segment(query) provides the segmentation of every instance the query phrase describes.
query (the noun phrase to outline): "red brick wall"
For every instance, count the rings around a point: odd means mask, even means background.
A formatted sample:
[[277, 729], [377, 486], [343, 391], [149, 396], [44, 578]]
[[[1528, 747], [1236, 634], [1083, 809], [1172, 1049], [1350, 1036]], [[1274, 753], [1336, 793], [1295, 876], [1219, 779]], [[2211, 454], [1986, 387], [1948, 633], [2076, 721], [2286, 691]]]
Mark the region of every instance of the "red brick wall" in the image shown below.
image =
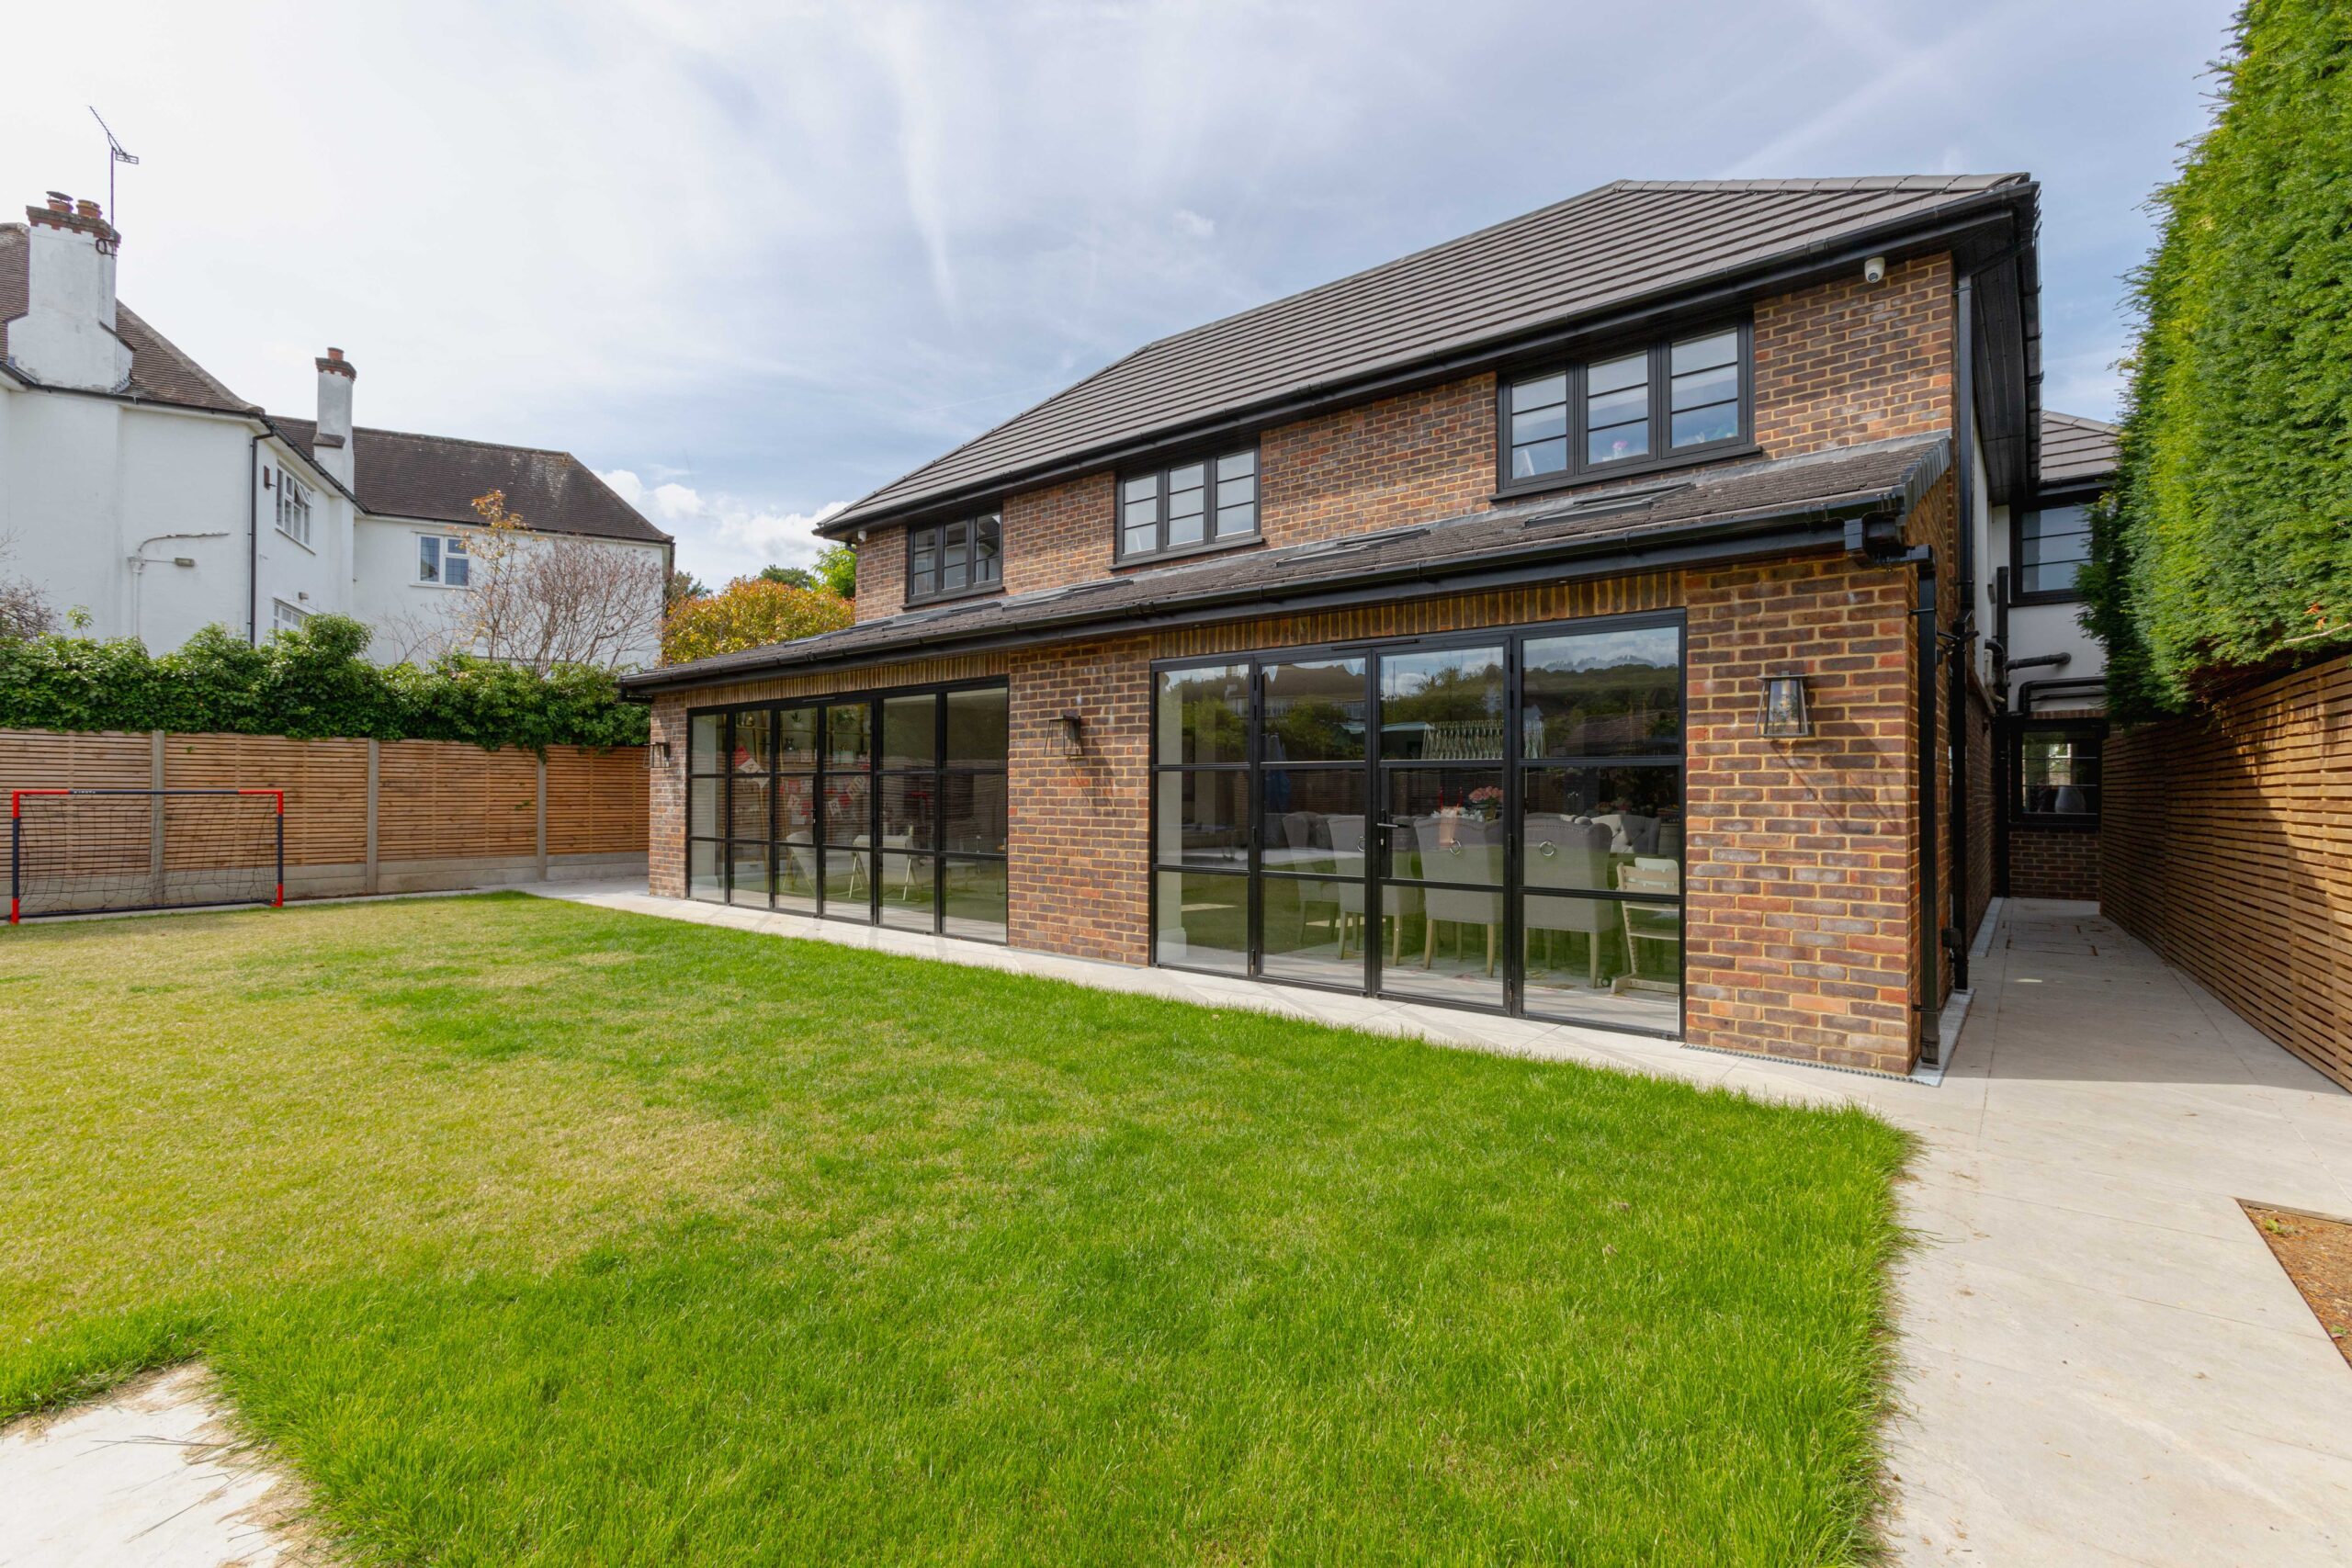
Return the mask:
[[2008, 837], [2009, 893], [2011, 897], [2071, 900], [2097, 900], [2099, 897], [2099, 833], [2095, 829], [2065, 829], [2011, 825]]
[[[1011, 669], [1011, 833], [1009, 938], [1012, 945], [1134, 964], [1148, 962], [1149, 638], [1136, 637], [1015, 652]], [[1081, 715], [1081, 757], [1064, 756], [1060, 715]]]
[[[1833, 558], [1686, 573], [1689, 678], [1686, 1026], [1691, 1043], [1904, 1073], [1915, 1059], [1917, 808], [1913, 640], [1907, 621], [1916, 592], [1913, 572]], [[1801, 740], [1765, 739], [1755, 732], [1762, 676], [1793, 670], [1806, 673], [1815, 734]]]
[[1266, 431], [1261, 441], [1261, 531], [1271, 547], [1405, 525], [1487, 508], [1496, 486], [1496, 380], [1483, 374]]
[[861, 622], [899, 614], [904, 608], [907, 543], [903, 529], [877, 530], [855, 546], [857, 577], [854, 608], [855, 620]]
[[1005, 586], [1009, 592], [1026, 592], [1107, 576], [1113, 558], [1114, 482], [1110, 472], [1099, 472], [1040, 490], [1008, 496], [1003, 508]]
[[[652, 760], [649, 779], [649, 891], [658, 897], [685, 897], [685, 774], [687, 748], [686, 695], [657, 696], [651, 706], [649, 754]], [[664, 743], [670, 751], [666, 765], [662, 759]]]
[[1955, 321], [1950, 257], [1940, 254], [1896, 265], [1880, 285], [1867, 285], [1858, 276], [1758, 301], [1753, 321], [1758, 443], [1772, 457], [1951, 429]]

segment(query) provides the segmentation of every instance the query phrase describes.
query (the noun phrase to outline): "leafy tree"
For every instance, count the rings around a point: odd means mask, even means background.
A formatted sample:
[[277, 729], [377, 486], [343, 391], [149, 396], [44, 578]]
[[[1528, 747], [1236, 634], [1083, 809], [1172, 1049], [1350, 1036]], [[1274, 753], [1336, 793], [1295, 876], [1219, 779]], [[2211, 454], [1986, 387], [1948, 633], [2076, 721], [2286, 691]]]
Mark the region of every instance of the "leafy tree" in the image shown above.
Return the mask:
[[2087, 626], [2108, 644], [2110, 706], [2125, 715], [2179, 709], [2214, 680], [2311, 650], [2340, 649], [2352, 618], [2352, 22], [2340, 0], [2251, 0], [2238, 14], [2215, 121], [2154, 201], [2165, 220], [2157, 250], [2131, 282], [2143, 330], [2132, 360], [2116, 488], [2095, 514], [2092, 559], [2083, 575]]
[[844, 543], [837, 543], [828, 547], [818, 555], [814, 569], [819, 584], [844, 600], [854, 600], [856, 582], [856, 553], [854, 546]]
[[703, 596], [710, 591], [690, 572], [683, 569], [673, 569], [665, 587], [665, 613], [685, 600]]
[[663, 649], [665, 661], [673, 663], [765, 646], [848, 626], [854, 616], [849, 604], [832, 593], [757, 577], [736, 579], [720, 592], [683, 603], [673, 609], [664, 627]]
[[771, 565], [762, 570], [758, 576], [761, 581], [784, 583], [787, 585], [806, 589], [816, 589], [820, 584], [808, 569]]

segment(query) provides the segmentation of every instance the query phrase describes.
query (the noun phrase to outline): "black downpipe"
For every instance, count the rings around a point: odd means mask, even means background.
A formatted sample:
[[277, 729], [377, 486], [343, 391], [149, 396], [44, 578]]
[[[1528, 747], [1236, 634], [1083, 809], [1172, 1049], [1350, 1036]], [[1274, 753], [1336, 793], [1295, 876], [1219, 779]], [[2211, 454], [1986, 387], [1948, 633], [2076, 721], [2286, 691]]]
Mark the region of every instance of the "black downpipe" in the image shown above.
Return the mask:
[[1993, 894], [2005, 898], [2010, 895], [2009, 855], [2009, 812], [2015, 788], [2009, 767], [2011, 724], [2008, 713], [2008, 626], [2009, 567], [2002, 567], [1994, 572], [1992, 593], [1995, 622], [1995, 655], [1992, 687], [1996, 708], [1992, 774], [1993, 778]]
[[1974, 584], [1973, 278], [1962, 276], [1957, 288], [1956, 348], [1957, 432], [1956, 436], [1957, 549], [1955, 642], [1949, 677], [1950, 752], [1951, 756], [1950, 830], [1954, 863], [1951, 926], [1957, 938], [1951, 948], [1953, 987], [1963, 991], [1970, 986], [1968, 950], [1970, 937], [1969, 727], [1966, 704], [1975, 605]]
[[1919, 1032], [1923, 1065], [1940, 1066], [1939, 1032], [1941, 962], [1946, 945], [1939, 929], [1939, 880], [1935, 828], [1937, 798], [1937, 716], [1936, 664], [1940, 653], [1935, 566], [1931, 548], [1923, 547], [1905, 554], [1917, 561], [1918, 581], [1915, 624], [1920, 670], [1917, 692], [1919, 738], [1918, 768], [1923, 886], [1922, 909], [1925, 928], [1921, 934], [1925, 958]]

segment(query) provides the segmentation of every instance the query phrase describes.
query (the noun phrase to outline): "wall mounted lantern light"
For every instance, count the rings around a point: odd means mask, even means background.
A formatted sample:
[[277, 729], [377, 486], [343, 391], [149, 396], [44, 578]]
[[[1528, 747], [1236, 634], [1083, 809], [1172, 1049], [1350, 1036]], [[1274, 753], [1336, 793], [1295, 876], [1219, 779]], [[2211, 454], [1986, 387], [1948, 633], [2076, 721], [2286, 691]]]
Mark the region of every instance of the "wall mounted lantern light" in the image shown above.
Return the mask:
[[1084, 754], [1082, 737], [1083, 719], [1080, 714], [1072, 711], [1060, 714], [1058, 721], [1061, 742], [1061, 756], [1071, 759], [1080, 758]]
[[1814, 729], [1808, 705], [1805, 678], [1798, 674], [1774, 674], [1765, 676], [1758, 731], [1767, 738], [1795, 739], [1810, 737]]

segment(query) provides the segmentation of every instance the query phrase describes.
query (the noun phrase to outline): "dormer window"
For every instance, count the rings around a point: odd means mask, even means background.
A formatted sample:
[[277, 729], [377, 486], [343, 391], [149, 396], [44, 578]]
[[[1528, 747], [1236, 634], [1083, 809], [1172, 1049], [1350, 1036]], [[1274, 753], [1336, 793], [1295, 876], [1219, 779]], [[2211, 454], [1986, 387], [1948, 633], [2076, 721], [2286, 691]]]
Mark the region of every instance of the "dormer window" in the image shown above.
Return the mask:
[[1002, 579], [1001, 515], [994, 512], [950, 522], [917, 525], [909, 529], [908, 603], [911, 604], [982, 592], [1000, 588]]
[[1120, 479], [1116, 557], [1125, 562], [1252, 541], [1259, 537], [1258, 453], [1254, 446]]
[[1635, 350], [1504, 378], [1500, 397], [1501, 489], [1549, 489], [1589, 477], [1660, 467], [1739, 449], [1751, 438], [1748, 331], [1738, 324], [1664, 341]]
[[308, 488], [289, 471], [280, 467], [277, 472], [276, 526], [279, 532], [308, 547], [311, 541], [311, 495]]

